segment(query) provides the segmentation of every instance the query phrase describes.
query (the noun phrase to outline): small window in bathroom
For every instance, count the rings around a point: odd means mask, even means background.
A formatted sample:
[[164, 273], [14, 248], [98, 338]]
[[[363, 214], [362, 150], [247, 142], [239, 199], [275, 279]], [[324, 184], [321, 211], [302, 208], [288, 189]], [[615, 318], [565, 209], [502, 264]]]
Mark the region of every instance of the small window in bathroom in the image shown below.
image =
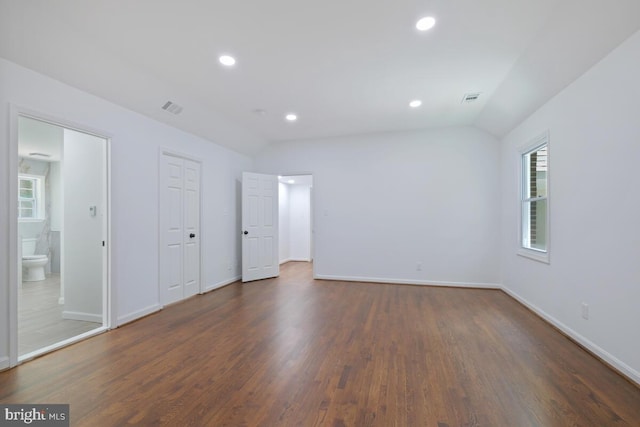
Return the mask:
[[21, 220], [40, 220], [44, 219], [44, 196], [43, 185], [44, 177], [32, 175], [19, 175], [18, 184], [18, 218]]

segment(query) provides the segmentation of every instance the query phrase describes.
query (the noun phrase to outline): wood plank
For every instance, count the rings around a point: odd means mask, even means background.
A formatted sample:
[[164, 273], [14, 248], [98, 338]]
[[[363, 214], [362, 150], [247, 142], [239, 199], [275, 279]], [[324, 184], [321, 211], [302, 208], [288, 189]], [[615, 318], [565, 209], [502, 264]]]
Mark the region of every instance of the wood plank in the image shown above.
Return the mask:
[[282, 267], [281, 277], [243, 284], [239, 283], [184, 301], [136, 322], [47, 355], [0, 374], [0, 403], [70, 403], [73, 426], [171, 425], [193, 426], [418, 426], [545, 426], [552, 425], [637, 426], [640, 419], [640, 389], [628, 382], [501, 291], [321, 281], [312, 281], [310, 263], [288, 263]]

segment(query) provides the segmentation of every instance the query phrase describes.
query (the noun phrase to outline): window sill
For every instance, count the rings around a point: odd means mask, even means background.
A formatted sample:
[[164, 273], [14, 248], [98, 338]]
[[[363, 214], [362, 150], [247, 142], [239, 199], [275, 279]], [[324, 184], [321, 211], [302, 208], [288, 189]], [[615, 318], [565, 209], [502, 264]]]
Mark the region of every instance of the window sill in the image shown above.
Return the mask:
[[25, 223], [30, 223], [43, 222], [46, 220], [43, 218], [20, 218], [19, 217], [18, 222]]
[[546, 264], [550, 264], [549, 253], [540, 251], [531, 250], [523, 248], [521, 248], [517, 251], [517, 255], [537, 261]]

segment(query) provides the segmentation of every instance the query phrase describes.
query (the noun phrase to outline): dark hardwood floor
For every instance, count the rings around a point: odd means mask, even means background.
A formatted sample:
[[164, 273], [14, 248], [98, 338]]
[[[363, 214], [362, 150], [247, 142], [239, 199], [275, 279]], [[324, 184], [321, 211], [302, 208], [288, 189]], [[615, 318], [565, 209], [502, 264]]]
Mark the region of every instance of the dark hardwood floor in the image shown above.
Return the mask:
[[229, 286], [166, 308], [161, 312], [32, 361], [0, 374], [0, 403], [70, 403], [72, 426], [386, 426], [636, 426], [640, 425], [640, 390], [594, 358], [501, 291], [319, 281], [312, 281], [309, 263], [290, 263], [283, 266], [280, 278]]

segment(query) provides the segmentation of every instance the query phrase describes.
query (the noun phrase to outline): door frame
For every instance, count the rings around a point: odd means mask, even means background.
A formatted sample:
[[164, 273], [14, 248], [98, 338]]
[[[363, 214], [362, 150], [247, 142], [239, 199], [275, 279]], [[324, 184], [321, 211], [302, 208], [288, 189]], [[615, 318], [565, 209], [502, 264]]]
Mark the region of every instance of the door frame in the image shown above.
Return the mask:
[[315, 196], [316, 178], [313, 172], [302, 172], [286, 173], [278, 173], [278, 177], [285, 177], [306, 176], [310, 176], [312, 180], [312, 184], [310, 187], [310, 205], [309, 207], [310, 211], [309, 215], [310, 227], [310, 261], [312, 264], [312, 276], [315, 280], [316, 276], [315, 249], [316, 245], [315, 226]]
[[[204, 247], [203, 243], [204, 229], [202, 218], [203, 212], [203, 169], [204, 162], [200, 158], [165, 147], [160, 147], [158, 158], [158, 180], [157, 184], [158, 190], [158, 216], [162, 213], [163, 191], [160, 178], [162, 171], [162, 160], [164, 155], [175, 157], [198, 163], [200, 165], [199, 184], [199, 215], [198, 224], [200, 236], [199, 241], [199, 269], [198, 273], [199, 277], [198, 294], [202, 294], [206, 291], [203, 281], [203, 273]], [[158, 217], [158, 296], [158, 301], [161, 309], [167, 305], [164, 296], [164, 292], [160, 278], [162, 265], [163, 235], [161, 228], [161, 222]]]
[[[9, 136], [9, 176], [10, 182], [18, 176], [19, 117], [25, 117], [98, 137], [105, 140], [104, 170], [103, 183], [105, 191], [104, 198], [106, 217], [103, 222], [103, 235], [107, 246], [103, 252], [103, 281], [102, 285], [103, 325], [91, 331], [43, 348], [37, 355], [46, 353], [103, 332], [115, 327], [116, 311], [115, 301], [116, 293], [111, 282], [112, 272], [111, 235], [111, 143], [112, 137], [109, 133], [84, 124], [74, 122], [10, 103]], [[9, 279], [9, 367], [13, 367], [31, 358], [19, 359], [18, 352], [18, 294], [17, 290], [18, 270], [18, 243], [17, 192], [17, 185], [9, 185], [9, 211], [11, 216], [9, 220], [9, 263], [8, 267]]]

